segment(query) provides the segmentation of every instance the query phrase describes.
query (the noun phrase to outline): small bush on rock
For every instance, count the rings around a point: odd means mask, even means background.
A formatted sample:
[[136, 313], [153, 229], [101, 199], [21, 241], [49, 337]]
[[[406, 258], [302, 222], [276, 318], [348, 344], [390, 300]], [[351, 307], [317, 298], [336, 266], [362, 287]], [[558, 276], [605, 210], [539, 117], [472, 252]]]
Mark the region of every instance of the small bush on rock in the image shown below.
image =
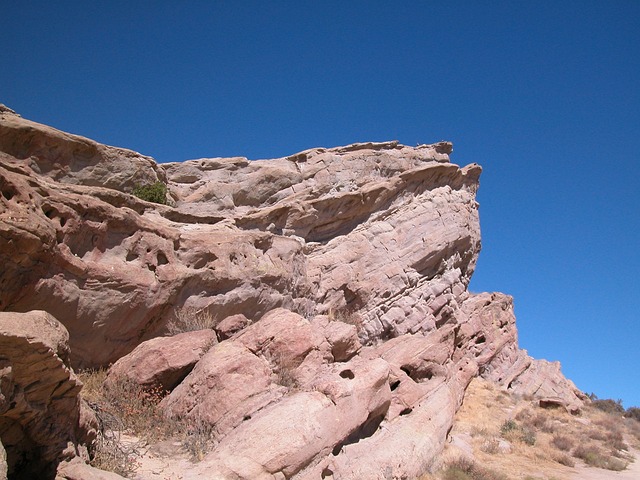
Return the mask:
[[132, 193], [137, 197], [143, 200], [154, 203], [166, 205], [167, 203], [167, 186], [159, 181], [152, 184], [148, 184], [135, 187]]

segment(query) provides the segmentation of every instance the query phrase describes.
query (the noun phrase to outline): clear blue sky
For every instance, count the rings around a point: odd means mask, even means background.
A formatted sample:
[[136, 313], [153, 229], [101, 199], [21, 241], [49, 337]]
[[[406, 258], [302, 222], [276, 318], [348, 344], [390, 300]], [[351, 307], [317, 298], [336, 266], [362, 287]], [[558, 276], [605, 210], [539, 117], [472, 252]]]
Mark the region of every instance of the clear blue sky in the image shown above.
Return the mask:
[[626, 406], [640, 405], [640, 279], [640, 176], [640, 0], [597, 1], [497, 2], [226, 1], [24, 2], [0, 0], [0, 100], [27, 118], [109, 144], [131, 148], [163, 162], [215, 156], [279, 157], [312, 147], [394, 139], [409, 145], [447, 140], [454, 141], [454, 163], [480, 163], [484, 168], [479, 196], [484, 248], [471, 287], [473, 291], [501, 291], [514, 296], [521, 343], [535, 357], [562, 361], [564, 372], [582, 389], [604, 398], [624, 399]]

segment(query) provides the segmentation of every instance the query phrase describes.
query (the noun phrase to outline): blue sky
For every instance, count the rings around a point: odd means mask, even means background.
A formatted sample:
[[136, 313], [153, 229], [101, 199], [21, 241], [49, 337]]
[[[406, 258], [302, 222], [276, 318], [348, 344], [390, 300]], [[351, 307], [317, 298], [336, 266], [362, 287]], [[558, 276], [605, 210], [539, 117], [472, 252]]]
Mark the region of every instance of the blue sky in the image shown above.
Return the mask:
[[251, 159], [280, 157], [311, 147], [396, 139], [407, 145], [453, 140], [455, 164], [479, 163], [484, 167], [479, 195], [483, 248], [471, 287], [472, 291], [501, 291], [514, 296], [521, 345], [535, 357], [561, 361], [564, 373], [583, 390], [640, 407], [640, 328], [639, 321], [640, 223], [640, 4], [637, 0], [510, 2], [241, 1], [13, 2], [0, 0], [0, 101], [30, 119], [110, 144], [130, 148], [165, 162], [212, 156], [246, 156]]

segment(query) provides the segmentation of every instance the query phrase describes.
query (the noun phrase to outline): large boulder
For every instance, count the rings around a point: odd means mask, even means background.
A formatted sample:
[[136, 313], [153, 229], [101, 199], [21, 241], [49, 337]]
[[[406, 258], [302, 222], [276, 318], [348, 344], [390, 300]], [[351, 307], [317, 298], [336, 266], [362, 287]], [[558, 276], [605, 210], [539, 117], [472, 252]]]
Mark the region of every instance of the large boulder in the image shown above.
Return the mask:
[[123, 357], [110, 367], [106, 382], [113, 382], [129, 380], [149, 390], [158, 389], [162, 391], [171, 391], [189, 374], [199, 360], [217, 341], [215, 331], [208, 329], [181, 333], [170, 337], [158, 337], [142, 343], [129, 354]]
[[0, 311], [0, 438], [7, 455], [8, 474], [12, 478], [54, 478], [58, 462], [88, 453], [86, 448], [95, 438], [96, 419], [84, 409], [79, 395], [82, 385], [69, 366], [68, 334], [63, 325], [50, 315], [40, 310], [24, 314]]

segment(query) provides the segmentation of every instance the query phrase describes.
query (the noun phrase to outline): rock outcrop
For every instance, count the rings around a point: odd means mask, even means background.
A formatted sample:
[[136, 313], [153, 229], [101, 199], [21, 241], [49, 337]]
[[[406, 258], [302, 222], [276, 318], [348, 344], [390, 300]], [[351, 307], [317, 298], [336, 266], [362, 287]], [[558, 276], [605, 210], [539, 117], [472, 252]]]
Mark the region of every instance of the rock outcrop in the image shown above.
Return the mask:
[[82, 386], [69, 366], [68, 334], [65, 328], [50, 315], [45, 312], [34, 311], [26, 314], [5, 312], [0, 312], [0, 438], [6, 450], [9, 477], [17, 479], [54, 478], [58, 462], [81, 455], [88, 459], [86, 447], [95, 439], [97, 423], [90, 410], [81, 401], [79, 393]]
[[[481, 246], [476, 194], [481, 168], [475, 163], [462, 168], [450, 162], [451, 143], [407, 147], [395, 142], [353, 144], [346, 147], [313, 149], [280, 159], [250, 161], [242, 157], [204, 159], [160, 165], [136, 153], [103, 145], [25, 120], [6, 108], [0, 110], [0, 258], [6, 269], [0, 280], [0, 310], [26, 312], [37, 308], [55, 315], [69, 329], [72, 364], [86, 368], [114, 364], [109, 381], [124, 376], [149, 388], [158, 387], [171, 391], [161, 405], [167, 415], [212, 426], [217, 447], [204, 458], [194, 478], [415, 478], [425, 471], [441, 450], [470, 380], [478, 374], [516, 392], [536, 396], [545, 404], [579, 409], [583, 395], [559, 373], [559, 365], [532, 360], [518, 345], [511, 297], [501, 294], [470, 294], [467, 289]], [[186, 312], [215, 317], [214, 331], [161, 338], [169, 323]], [[158, 182], [168, 185], [169, 205], [151, 204], [129, 194], [134, 184]]]

